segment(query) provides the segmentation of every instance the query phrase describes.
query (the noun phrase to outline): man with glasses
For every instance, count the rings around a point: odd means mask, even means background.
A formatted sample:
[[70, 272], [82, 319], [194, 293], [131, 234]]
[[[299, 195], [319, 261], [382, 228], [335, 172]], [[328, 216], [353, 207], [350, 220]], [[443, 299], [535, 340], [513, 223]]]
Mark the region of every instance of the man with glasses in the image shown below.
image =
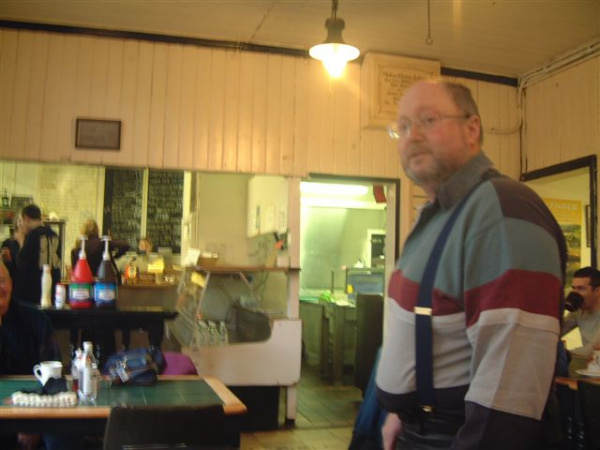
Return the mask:
[[[388, 325], [377, 373], [377, 395], [382, 406], [389, 412], [383, 429], [384, 449], [514, 449], [551, 448], [550, 444], [540, 444], [543, 412], [551, 389], [560, 329], [559, 322], [566, 253], [564, 238], [558, 225], [539, 197], [527, 187], [498, 173], [482, 151], [482, 126], [477, 106], [468, 88], [458, 84], [437, 80], [421, 81], [409, 88], [399, 103], [398, 120], [390, 129], [391, 136], [397, 140], [401, 162], [407, 175], [424, 190], [429, 200], [404, 245], [402, 255], [390, 280], [387, 316]], [[447, 241], [437, 241], [441, 234], [447, 235]]]

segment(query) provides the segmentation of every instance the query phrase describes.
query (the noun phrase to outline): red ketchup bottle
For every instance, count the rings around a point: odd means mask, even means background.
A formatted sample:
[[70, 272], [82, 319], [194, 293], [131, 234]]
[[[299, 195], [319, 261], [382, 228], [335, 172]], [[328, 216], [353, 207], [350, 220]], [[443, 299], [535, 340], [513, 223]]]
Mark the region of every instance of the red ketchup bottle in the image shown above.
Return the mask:
[[71, 309], [81, 309], [92, 308], [93, 306], [92, 284], [94, 280], [91, 270], [87, 261], [85, 250], [85, 244], [86, 236], [79, 236], [82, 242], [78, 260], [73, 270], [69, 287], [69, 301]]

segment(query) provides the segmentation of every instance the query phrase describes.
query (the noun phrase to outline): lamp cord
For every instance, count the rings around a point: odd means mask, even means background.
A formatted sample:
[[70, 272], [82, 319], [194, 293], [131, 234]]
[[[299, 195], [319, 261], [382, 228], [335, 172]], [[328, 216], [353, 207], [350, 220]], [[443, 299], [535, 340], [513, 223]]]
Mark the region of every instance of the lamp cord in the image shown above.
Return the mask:
[[425, 41], [427, 45], [431, 45], [433, 44], [433, 40], [431, 36], [431, 7], [430, 0], [428, 0], [427, 3], [427, 10], [428, 30], [428, 35]]
[[338, 6], [338, 0], [332, 0], [332, 18], [335, 19], [336, 19], [337, 10]]

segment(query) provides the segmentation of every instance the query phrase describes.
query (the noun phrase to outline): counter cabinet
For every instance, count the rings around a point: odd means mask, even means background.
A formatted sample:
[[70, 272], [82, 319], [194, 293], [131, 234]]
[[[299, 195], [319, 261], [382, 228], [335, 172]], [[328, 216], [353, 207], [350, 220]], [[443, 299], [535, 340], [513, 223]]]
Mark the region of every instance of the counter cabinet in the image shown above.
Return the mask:
[[382, 341], [383, 319], [383, 299], [381, 295], [358, 293], [355, 304], [344, 303], [302, 300], [300, 306], [300, 315], [302, 319], [304, 356], [307, 364], [319, 366], [320, 376], [337, 384], [349, 383], [349, 373], [353, 373], [353, 384], [364, 392], [374, 365], [377, 353]]
[[266, 341], [270, 337], [272, 316], [265, 313], [260, 309], [261, 300], [253, 285], [254, 276], [267, 274], [271, 271], [284, 271], [284, 269], [269, 269], [261, 267], [196, 267], [187, 267], [182, 275], [178, 289], [178, 294], [174, 308], [179, 312], [179, 316], [170, 327], [173, 334], [183, 347], [197, 348], [207, 345], [200, 337], [200, 321], [217, 323], [224, 322], [228, 332], [228, 339], [230, 344]]
[[[188, 267], [182, 275], [176, 305], [179, 316], [169, 324], [169, 332], [181, 343], [181, 352], [189, 356], [200, 375], [217, 377], [233, 390], [250, 407], [242, 423], [246, 430], [277, 429], [280, 386], [286, 388], [286, 421], [295, 421], [296, 409], [296, 386], [300, 379], [302, 327], [299, 318], [291, 318], [282, 313], [268, 313], [260, 309], [260, 299], [253, 286], [259, 275], [266, 276], [270, 272], [287, 272], [292, 269], [255, 267]], [[224, 321], [228, 327], [229, 341], [227, 345], [196, 346], [198, 320]]]

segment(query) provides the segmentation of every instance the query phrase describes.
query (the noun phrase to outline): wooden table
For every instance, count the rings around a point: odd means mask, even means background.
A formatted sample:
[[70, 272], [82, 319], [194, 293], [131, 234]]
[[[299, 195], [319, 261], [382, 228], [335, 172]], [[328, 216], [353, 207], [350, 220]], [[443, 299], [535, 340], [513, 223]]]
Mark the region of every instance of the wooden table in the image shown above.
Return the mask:
[[592, 377], [585, 377], [556, 377], [555, 380], [556, 384], [569, 387], [572, 391], [577, 391], [578, 387], [577, 385], [578, 381], [583, 380], [590, 383], [596, 384], [600, 384], [600, 378]]
[[240, 441], [240, 419], [242, 414], [246, 413], [246, 406], [222, 383], [214, 377], [184, 376], [160, 376], [156, 386], [122, 386], [110, 387], [104, 382], [100, 388], [95, 403], [68, 407], [25, 407], [8, 405], [6, 401], [12, 393], [25, 389], [35, 389], [40, 386], [36, 379], [28, 376], [14, 377], [0, 377], [0, 397], [3, 401], [0, 407], [0, 432], [21, 432], [52, 433], [59, 429], [66, 434], [103, 435], [106, 424], [112, 406], [119, 404], [156, 406], [197, 406], [221, 404], [225, 413], [228, 445], [239, 447]]
[[[50, 320], [54, 329], [65, 329], [70, 330], [70, 338], [71, 352], [82, 346], [79, 340], [80, 331], [94, 331], [101, 335], [113, 335], [116, 330], [122, 330], [123, 348], [128, 349], [130, 342], [130, 330], [142, 329], [147, 332], [150, 345], [160, 348], [164, 335], [164, 321], [174, 319], [179, 314], [174, 310], [167, 310], [160, 307], [137, 307], [131, 306], [117, 309], [101, 309], [97, 308], [83, 309], [59, 309], [51, 308], [43, 310]], [[98, 356], [102, 359], [105, 355], [101, 352]], [[101, 350], [105, 347], [101, 343], [94, 343], [102, 346]], [[112, 348], [109, 352], [114, 351]]]

